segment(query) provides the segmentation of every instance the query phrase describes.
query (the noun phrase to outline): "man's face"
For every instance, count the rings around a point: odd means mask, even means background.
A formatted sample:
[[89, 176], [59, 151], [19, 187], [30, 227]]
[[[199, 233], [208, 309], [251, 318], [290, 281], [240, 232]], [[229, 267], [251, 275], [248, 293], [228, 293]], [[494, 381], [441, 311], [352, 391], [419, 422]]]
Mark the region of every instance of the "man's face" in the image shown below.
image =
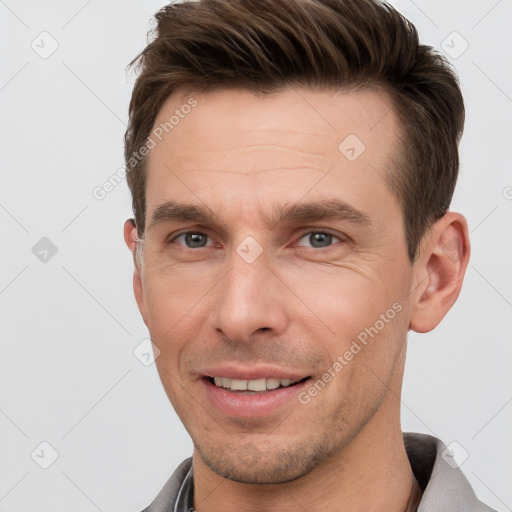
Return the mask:
[[399, 125], [387, 96], [382, 91], [336, 92], [288, 89], [261, 98], [244, 91], [221, 91], [198, 95], [195, 108], [182, 108], [190, 96], [174, 93], [161, 109], [154, 128], [180, 113], [179, 121], [151, 151], [148, 159], [146, 232], [140, 276], [136, 273], [136, 297], [153, 341], [161, 352], [156, 362], [164, 388], [195, 444], [196, 456], [221, 476], [244, 482], [281, 482], [300, 477], [348, 446], [359, 432], [370, 429], [376, 435], [398, 419], [398, 407], [390, 406], [389, 393], [399, 393], [413, 273], [407, 255], [400, 206], [385, 179], [393, 170], [390, 159], [395, 154]]

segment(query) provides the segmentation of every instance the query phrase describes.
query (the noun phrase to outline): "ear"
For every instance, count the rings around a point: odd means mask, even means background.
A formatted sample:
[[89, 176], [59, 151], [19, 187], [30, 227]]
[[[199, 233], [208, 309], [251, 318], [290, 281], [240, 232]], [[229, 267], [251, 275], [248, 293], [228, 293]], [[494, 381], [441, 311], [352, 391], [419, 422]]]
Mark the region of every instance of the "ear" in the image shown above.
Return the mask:
[[134, 293], [138, 307], [145, 324], [148, 325], [146, 315], [144, 296], [141, 272], [141, 264], [139, 259], [137, 256], [138, 244], [139, 244], [136, 225], [134, 219], [127, 219], [124, 224], [124, 236], [125, 242], [133, 256], [134, 266], [133, 283]]
[[429, 332], [437, 326], [458, 298], [462, 285], [470, 254], [470, 246], [467, 222], [463, 216], [454, 212], [448, 212], [431, 227], [420, 244], [419, 253], [413, 266], [414, 282], [412, 292], [410, 329], [419, 333]]

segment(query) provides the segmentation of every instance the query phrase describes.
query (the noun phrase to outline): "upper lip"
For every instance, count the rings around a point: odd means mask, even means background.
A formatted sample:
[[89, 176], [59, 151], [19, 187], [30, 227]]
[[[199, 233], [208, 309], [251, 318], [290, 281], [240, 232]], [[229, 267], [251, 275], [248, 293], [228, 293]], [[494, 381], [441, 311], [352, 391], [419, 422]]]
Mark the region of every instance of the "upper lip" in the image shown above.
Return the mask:
[[247, 380], [255, 380], [265, 378], [288, 379], [294, 381], [301, 380], [309, 376], [307, 373], [291, 370], [269, 365], [245, 367], [238, 364], [236, 365], [230, 365], [218, 366], [205, 369], [200, 372], [203, 377], [223, 377], [232, 379]]

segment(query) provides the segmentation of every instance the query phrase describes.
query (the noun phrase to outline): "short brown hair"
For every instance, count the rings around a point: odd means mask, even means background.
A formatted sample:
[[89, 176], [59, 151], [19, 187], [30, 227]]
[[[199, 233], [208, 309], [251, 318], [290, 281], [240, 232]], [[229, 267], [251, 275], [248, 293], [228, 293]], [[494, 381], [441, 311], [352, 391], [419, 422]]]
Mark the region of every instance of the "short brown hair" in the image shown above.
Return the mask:
[[129, 65], [137, 64], [141, 72], [136, 80], [129, 108], [129, 123], [125, 136], [125, 155], [128, 183], [132, 194], [134, 215], [139, 237], [144, 235], [146, 206], [145, 196], [146, 158], [132, 158], [149, 138], [156, 117], [165, 100], [178, 88], [203, 92], [226, 88], [241, 89], [263, 94], [275, 92], [287, 86], [323, 87], [329, 89], [360, 90], [379, 86], [389, 93], [403, 129], [397, 148], [396, 169], [386, 177], [402, 207], [409, 258], [413, 262], [423, 234], [449, 207], [457, 179], [459, 163], [458, 146], [464, 123], [464, 104], [457, 78], [449, 63], [431, 47], [419, 44], [417, 29], [411, 23], [389, 5], [376, 0], [200, 0], [172, 3], [157, 12], [154, 39]]

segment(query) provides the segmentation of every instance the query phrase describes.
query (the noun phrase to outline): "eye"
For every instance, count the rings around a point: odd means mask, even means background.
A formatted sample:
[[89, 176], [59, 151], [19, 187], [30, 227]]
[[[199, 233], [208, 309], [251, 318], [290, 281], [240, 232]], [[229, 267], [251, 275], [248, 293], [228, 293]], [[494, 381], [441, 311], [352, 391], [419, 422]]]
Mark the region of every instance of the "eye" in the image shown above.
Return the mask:
[[213, 245], [213, 241], [206, 234], [198, 232], [187, 232], [179, 235], [170, 241], [191, 249], [207, 247]]
[[341, 242], [341, 239], [338, 237], [329, 233], [320, 231], [316, 232], [312, 232], [305, 235], [299, 239], [295, 246], [302, 246], [317, 248], [323, 248], [328, 247], [337, 242]]

